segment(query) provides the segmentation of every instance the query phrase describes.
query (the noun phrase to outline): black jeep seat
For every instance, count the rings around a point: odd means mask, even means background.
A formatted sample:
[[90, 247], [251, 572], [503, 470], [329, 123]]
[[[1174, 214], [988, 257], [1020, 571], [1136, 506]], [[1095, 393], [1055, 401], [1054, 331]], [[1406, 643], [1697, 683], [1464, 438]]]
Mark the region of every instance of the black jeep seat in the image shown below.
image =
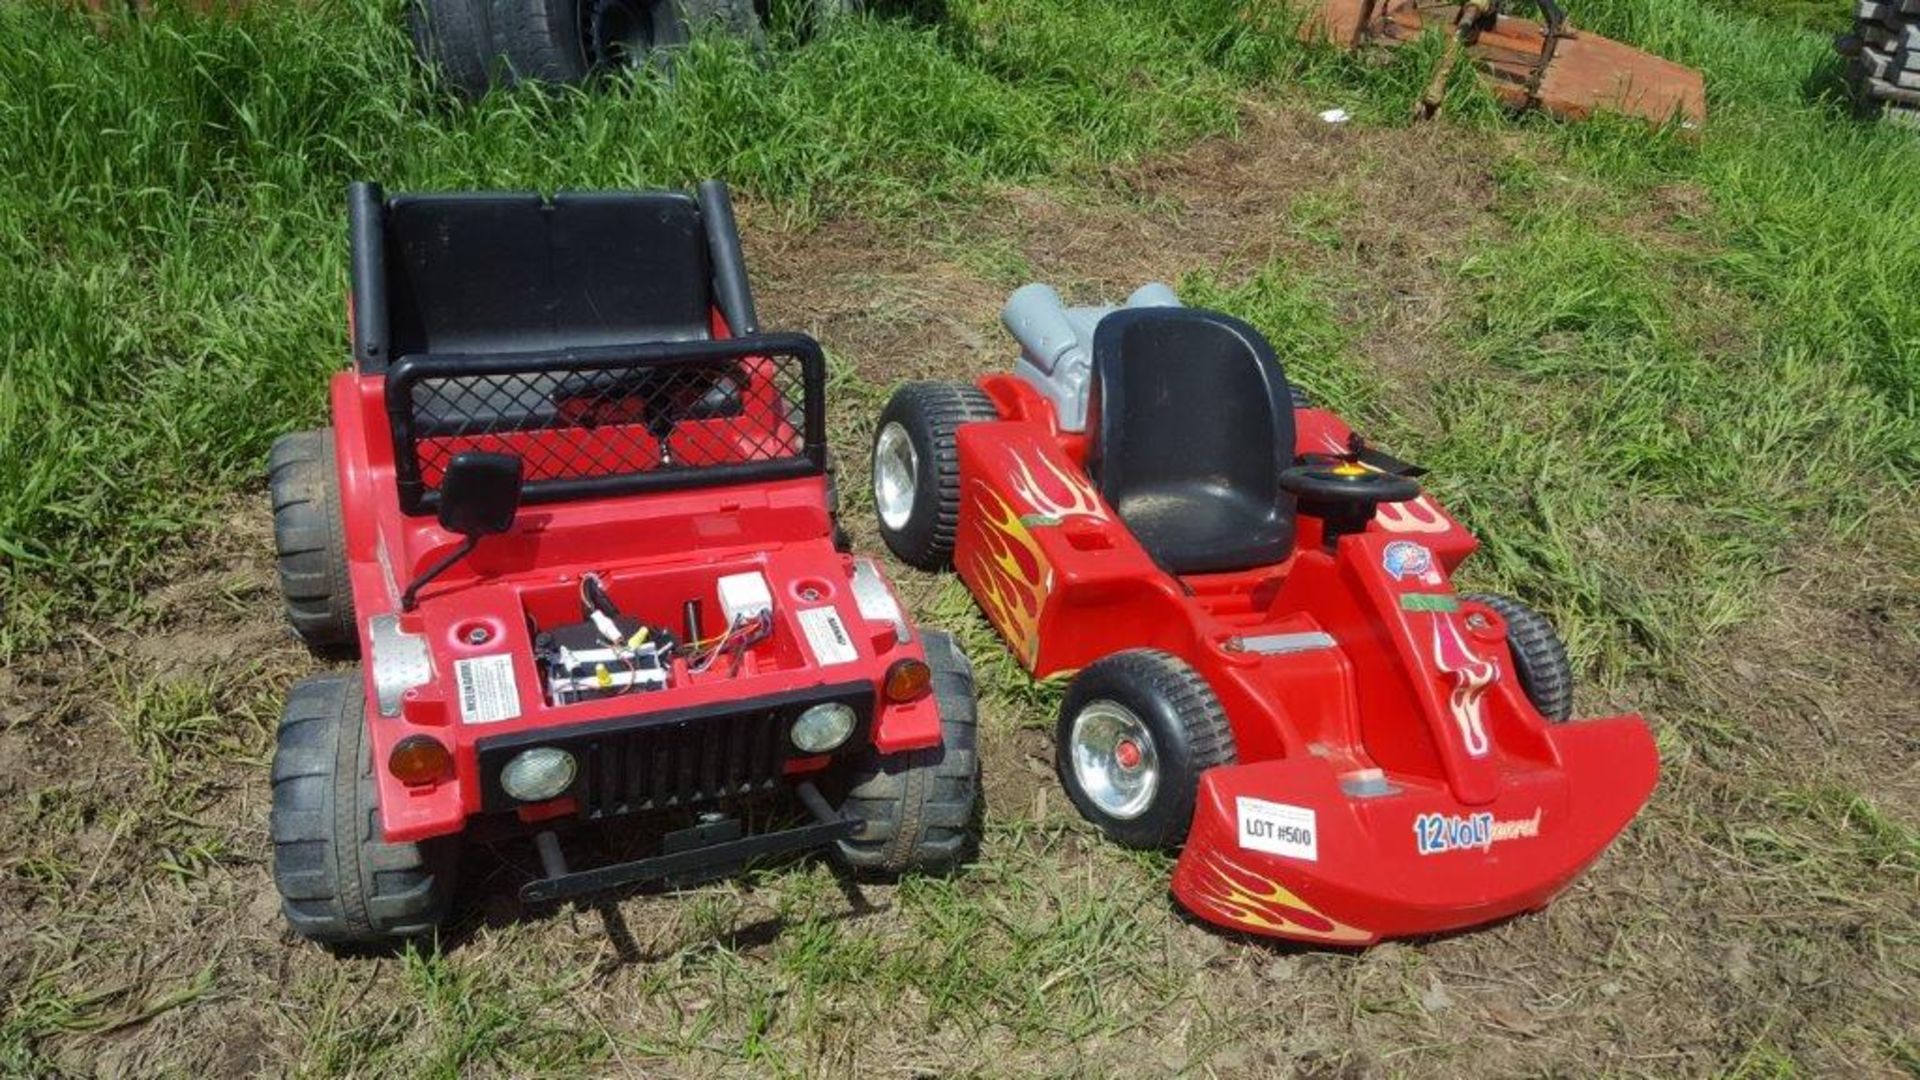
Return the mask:
[[707, 235], [697, 200], [677, 192], [559, 194], [550, 199], [531, 193], [458, 193], [402, 194], [382, 202], [374, 185], [355, 185], [359, 211], [354, 251], [357, 301], [376, 300], [379, 310], [358, 314], [384, 319], [384, 325], [363, 327], [380, 354], [361, 357], [376, 368], [411, 354], [499, 354], [663, 341], [702, 340], [711, 336], [712, 268]]
[[1281, 562], [1291, 550], [1294, 528], [1294, 498], [1279, 487], [1279, 474], [1293, 463], [1295, 432], [1289, 389], [1281, 365], [1266, 340], [1251, 326], [1223, 314], [1182, 308], [1143, 308], [1118, 311], [1102, 319], [1094, 334], [1089, 470], [1100, 492], [1155, 560], [1170, 573], [1237, 571]]

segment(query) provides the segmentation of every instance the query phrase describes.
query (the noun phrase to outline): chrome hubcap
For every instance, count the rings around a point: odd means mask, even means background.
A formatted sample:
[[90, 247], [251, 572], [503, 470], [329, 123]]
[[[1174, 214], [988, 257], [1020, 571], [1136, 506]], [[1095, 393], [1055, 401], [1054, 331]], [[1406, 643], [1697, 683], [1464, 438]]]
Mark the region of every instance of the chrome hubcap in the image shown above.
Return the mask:
[[903, 426], [896, 422], [887, 424], [881, 431], [876, 442], [873, 465], [873, 491], [879, 518], [888, 529], [896, 532], [906, 527], [912, 515], [917, 489], [918, 456], [910, 435]]
[[1145, 812], [1157, 793], [1159, 774], [1157, 751], [1147, 726], [1134, 712], [1113, 701], [1101, 699], [1088, 704], [1074, 719], [1070, 737], [1070, 757], [1077, 785], [1104, 814], [1117, 819], [1132, 819]]

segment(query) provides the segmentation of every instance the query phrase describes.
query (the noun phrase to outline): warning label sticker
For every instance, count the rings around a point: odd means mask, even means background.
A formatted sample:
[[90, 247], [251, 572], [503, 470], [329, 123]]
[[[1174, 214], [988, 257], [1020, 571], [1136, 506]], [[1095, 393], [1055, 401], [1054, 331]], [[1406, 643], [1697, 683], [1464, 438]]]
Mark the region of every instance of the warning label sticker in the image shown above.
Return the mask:
[[469, 724], [486, 724], [514, 719], [522, 715], [511, 654], [497, 654], [478, 658], [458, 660], [455, 666], [462, 722]]
[[1246, 849], [1317, 862], [1317, 829], [1316, 814], [1313, 809], [1240, 796], [1236, 798], [1238, 823], [1239, 845]]
[[836, 610], [832, 606], [799, 610], [798, 618], [811, 652], [820, 667], [853, 662], [858, 659], [858, 652]]

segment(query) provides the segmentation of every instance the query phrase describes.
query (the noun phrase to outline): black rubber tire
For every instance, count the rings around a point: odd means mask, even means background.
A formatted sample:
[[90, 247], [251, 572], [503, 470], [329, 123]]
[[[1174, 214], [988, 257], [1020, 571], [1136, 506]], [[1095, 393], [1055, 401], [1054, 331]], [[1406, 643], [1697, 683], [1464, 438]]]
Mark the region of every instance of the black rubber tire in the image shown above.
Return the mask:
[[871, 751], [854, 776], [840, 813], [864, 823], [856, 838], [837, 842], [837, 855], [844, 864], [859, 872], [890, 876], [911, 872], [944, 873], [957, 869], [973, 856], [978, 844], [979, 765], [974, 675], [967, 657], [948, 634], [927, 629], [922, 635], [941, 721], [942, 744], [938, 747], [885, 756]]
[[968, 384], [941, 382], [911, 382], [897, 389], [882, 411], [875, 429], [875, 448], [888, 425], [898, 424], [906, 431], [916, 457], [914, 501], [905, 524], [897, 532], [876, 516], [883, 541], [900, 560], [923, 570], [936, 571], [951, 568], [961, 500], [956, 431], [961, 424], [998, 419], [992, 400], [979, 388]]
[[299, 637], [314, 651], [331, 656], [356, 655], [359, 643], [354, 600], [348, 571], [344, 523], [331, 428], [286, 434], [274, 442], [269, 455], [268, 483], [273, 515], [278, 578], [287, 618]]
[[[488, 0], [494, 44], [506, 61], [506, 82], [579, 83], [614, 67], [605, 56], [596, 57], [583, 27], [582, 6], [595, 0]], [[764, 34], [751, 0], [629, 0], [635, 7], [646, 9], [652, 28], [652, 47], [647, 56], [629, 57], [629, 66], [665, 62], [668, 52], [689, 42], [700, 28], [712, 24], [716, 30], [760, 43]]]
[[804, 38], [821, 33], [836, 20], [856, 16], [865, 10], [864, 0], [753, 0], [753, 7], [764, 25], [770, 29], [782, 24], [783, 19]]
[[344, 950], [386, 949], [430, 938], [444, 919], [457, 878], [459, 839], [452, 836], [422, 843], [390, 844], [382, 840], [372, 758], [367, 745], [364, 693], [359, 673], [321, 675], [296, 684], [289, 694], [278, 732], [272, 771], [271, 835], [274, 846], [273, 874], [287, 921], [300, 937]]
[[449, 89], [466, 99], [477, 99], [485, 94], [492, 84], [492, 70], [498, 58], [490, 30], [490, 0], [410, 0], [408, 7], [408, 28], [416, 53], [424, 65]]
[[1507, 639], [1523, 690], [1539, 712], [1551, 723], [1565, 723], [1571, 716], [1574, 683], [1570, 662], [1563, 643], [1549, 620], [1522, 602], [1506, 596], [1478, 594], [1462, 598], [1483, 604], [1497, 612], [1507, 624]]
[[[1230, 725], [1219, 701], [1205, 680], [1184, 661], [1161, 650], [1135, 649], [1110, 655], [1085, 668], [1073, 679], [1062, 704], [1056, 729], [1056, 770], [1070, 800], [1083, 817], [1120, 845], [1141, 850], [1171, 850], [1183, 844], [1190, 830], [1200, 775], [1211, 768], [1237, 761], [1237, 749]], [[1160, 784], [1148, 806], [1137, 816], [1123, 820], [1101, 810], [1080, 786], [1071, 761], [1070, 746], [1075, 718], [1092, 703], [1105, 700], [1125, 707], [1145, 723], [1161, 768]]]

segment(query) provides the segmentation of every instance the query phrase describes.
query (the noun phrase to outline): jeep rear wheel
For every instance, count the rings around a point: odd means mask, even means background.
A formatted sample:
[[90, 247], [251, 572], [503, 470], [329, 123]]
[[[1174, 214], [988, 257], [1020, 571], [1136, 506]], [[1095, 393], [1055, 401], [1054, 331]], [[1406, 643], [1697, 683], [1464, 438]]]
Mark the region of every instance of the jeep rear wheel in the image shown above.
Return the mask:
[[940, 873], [954, 870], [970, 858], [978, 843], [976, 806], [979, 788], [975, 686], [971, 664], [949, 635], [936, 631], [922, 632], [943, 734], [941, 746], [884, 756], [872, 751], [855, 776], [841, 813], [862, 823], [855, 838], [838, 842], [837, 854], [852, 869], [890, 875], [912, 872]]
[[286, 434], [274, 442], [269, 457], [269, 482], [279, 583], [288, 621], [308, 647], [323, 654], [352, 655], [358, 648], [356, 616], [347, 563], [343, 515], [331, 428]]
[[272, 774], [271, 834], [274, 846], [274, 877], [287, 921], [299, 936], [344, 950], [387, 948], [431, 937], [444, 918], [457, 874], [459, 842], [456, 836], [419, 843], [389, 844], [382, 839], [377, 791], [366, 733], [364, 694], [359, 673], [308, 678], [290, 691], [278, 732]]

